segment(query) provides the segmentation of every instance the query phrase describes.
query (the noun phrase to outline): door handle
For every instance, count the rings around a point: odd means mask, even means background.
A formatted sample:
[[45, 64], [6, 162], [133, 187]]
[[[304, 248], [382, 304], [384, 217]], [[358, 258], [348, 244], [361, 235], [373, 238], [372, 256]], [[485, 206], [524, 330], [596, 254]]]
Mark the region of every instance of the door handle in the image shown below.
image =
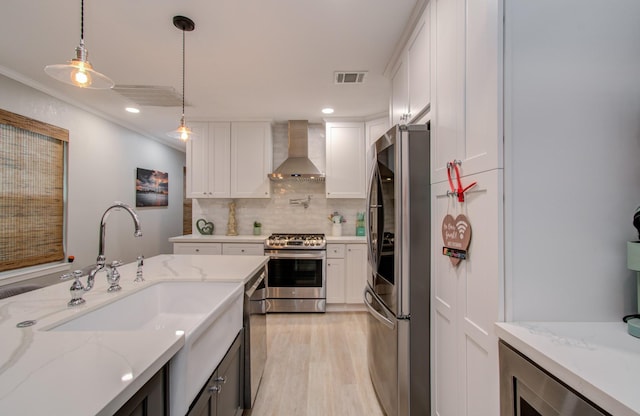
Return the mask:
[[368, 287], [364, 290], [364, 303], [368, 310], [372, 315], [375, 318], [384, 325], [390, 329], [395, 329], [395, 323], [390, 319], [379, 312], [371, 303], [371, 301], [378, 302], [375, 298], [375, 293], [374, 295]]

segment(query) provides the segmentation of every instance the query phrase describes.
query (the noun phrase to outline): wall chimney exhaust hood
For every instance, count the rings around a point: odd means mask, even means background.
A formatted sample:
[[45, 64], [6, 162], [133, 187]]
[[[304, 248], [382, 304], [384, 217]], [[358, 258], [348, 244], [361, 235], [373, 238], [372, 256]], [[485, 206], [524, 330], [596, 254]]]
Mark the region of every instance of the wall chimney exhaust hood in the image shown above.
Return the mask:
[[288, 124], [288, 134], [289, 138], [288, 151], [288, 158], [272, 173], [267, 176], [273, 181], [292, 180], [301, 181], [324, 182], [325, 176], [313, 163], [308, 157], [308, 121], [304, 120], [291, 120]]

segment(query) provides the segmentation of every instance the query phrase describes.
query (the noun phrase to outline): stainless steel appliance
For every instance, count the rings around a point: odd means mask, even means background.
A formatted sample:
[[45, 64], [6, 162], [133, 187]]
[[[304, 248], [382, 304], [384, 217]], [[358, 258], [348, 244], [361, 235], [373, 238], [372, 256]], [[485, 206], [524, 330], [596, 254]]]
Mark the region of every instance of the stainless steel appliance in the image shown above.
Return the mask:
[[271, 256], [268, 265], [267, 294], [267, 312], [325, 312], [326, 308], [326, 242], [324, 234], [272, 234], [265, 242], [265, 255]]
[[266, 362], [267, 354], [266, 299], [266, 280], [267, 272], [265, 268], [255, 273], [246, 283], [243, 306], [244, 348], [244, 408], [249, 410], [253, 406], [264, 370]]
[[501, 416], [604, 416], [608, 414], [561, 382], [519, 352], [502, 341], [499, 342]]
[[429, 315], [430, 305], [430, 153], [428, 125], [394, 126], [375, 142], [376, 159], [372, 170], [367, 200], [368, 209], [367, 224], [368, 257], [370, 268], [364, 299], [369, 312], [368, 325], [368, 362], [371, 379], [380, 403], [388, 416], [418, 416], [430, 414], [430, 319]]

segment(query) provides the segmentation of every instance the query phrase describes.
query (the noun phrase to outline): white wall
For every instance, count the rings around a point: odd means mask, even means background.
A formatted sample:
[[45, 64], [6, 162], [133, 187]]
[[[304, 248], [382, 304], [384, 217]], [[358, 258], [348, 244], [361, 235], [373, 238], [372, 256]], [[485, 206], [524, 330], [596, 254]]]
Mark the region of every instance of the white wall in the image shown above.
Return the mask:
[[635, 312], [635, 274], [626, 269], [626, 241], [638, 238], [632, 223], [633, 210], [640, 204], [640, 55], [638, 47], [640, 3], [633, 0], [618, 0], [607, 2], [572, 0], [505, 1], [506, 20], [505, 69], [505, 131], [506, 237], [507, 317], [511, 320], [594, 321], [617, 320], [627, 313]]
[[106, 256], [108, 261], [116, 259], [131, 263], [140, 254], [150, 257], [162, 253], [172, 253], [172, 247], [167, 238], [182, 234], [183, 167], [185, 163], [184, 153], [138, 134], [81, 109], [8, 78], [0, 75], [0, 108], [69, 130], [69, 141], [67, 255], [74, 255], [76, 259], [74, 266], [82, 267], [94, 263], [98, 252], [98, 240], [100, 220], [103, 213], [114, 201], [121, 201], [135, 207], [135, 190], [136, 168], [155, 169], [169, 173], [169, 206], [159, 208], [136, 208], [142, 224], [143, 237], [134, 239], [132, 218], [125, 212], [112, 211], [107, 222]]

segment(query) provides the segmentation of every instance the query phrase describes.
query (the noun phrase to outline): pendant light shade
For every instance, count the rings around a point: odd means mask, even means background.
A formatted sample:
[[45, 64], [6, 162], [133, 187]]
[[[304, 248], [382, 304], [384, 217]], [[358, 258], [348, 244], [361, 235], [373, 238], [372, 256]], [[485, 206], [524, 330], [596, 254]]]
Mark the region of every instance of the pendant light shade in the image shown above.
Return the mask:
[[173, 22], [174, 26], [182, 31], [182, 114], [179, 127], [175, 130], [168, 133], [170, 137], [186, 141], [193, 137], [191, 129], [186, 126], [185, 121], [185, 43], [185, 32], [194, 30], [195, 26], [194, 22], [189, 18], [182, 16], [173, 16]]
[[44, 70], [50, 76], [62, 82], [82, 88], [101, 89], [109, 89], [113, 87], [114, 83], [110, 78], [99, 72], [94, 70], [88, 59], [88, 51], [85, 47], [84, 42], [84, 0], [81, 0], [81, 31], [80, 44], [75, 48], [76, 56], [65, 64], [56, 64], [46, 66]]

